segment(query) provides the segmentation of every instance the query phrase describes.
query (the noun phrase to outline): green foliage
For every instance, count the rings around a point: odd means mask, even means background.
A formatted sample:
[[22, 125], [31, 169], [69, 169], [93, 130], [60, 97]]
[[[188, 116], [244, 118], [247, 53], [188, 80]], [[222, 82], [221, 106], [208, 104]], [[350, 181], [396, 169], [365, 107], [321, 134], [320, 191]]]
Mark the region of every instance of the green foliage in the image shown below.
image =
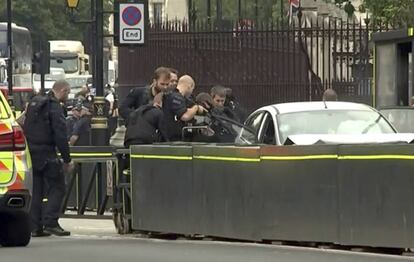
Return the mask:
[[[78, 40], [83, 40], [87, 25], [83, 24], [75, 24], [70, 21], [70, 13], [66, 6], [66, 0], [12, 0], [13, 22], [21, 26], [27, 27], [31, 31], [34, 41], [42, 37], [49, 40], [59, 39]], [[78, 10], [74, 12], [77, 19], [88, 20], [91, 18], [90, 11], [91, 0], [80, 0], [79, 3]], [[0, 21], [7, 21], [6, 5], [4, 4], [0, 6]], [[111, 10], [113, 0], [100, 0], [104, 2], [104, 9]], [[108, 17], [106, 17], [105, 25], [108, 25]]]
[[392, 24], [396, 26], [405, 26], [414, 25], [414, 0], [364, 0], [362, 6], [357, 7], [353, 6], [349, 0], [325, 0], [325, 1], [337, 4], [339, 6], [343, 7], [347, 13], [351, 14], [358, 8], [359, 11], [368, 11], [371, 15], [374, 22], [388, 23]]
[[414, 12], [413, 14], [414, 6], [414, 0], [365, 0], [365, 4], [367, 8], [372, 14], [374, 19], [379, 21], [391, 23], [398, 26], [414, 25]]

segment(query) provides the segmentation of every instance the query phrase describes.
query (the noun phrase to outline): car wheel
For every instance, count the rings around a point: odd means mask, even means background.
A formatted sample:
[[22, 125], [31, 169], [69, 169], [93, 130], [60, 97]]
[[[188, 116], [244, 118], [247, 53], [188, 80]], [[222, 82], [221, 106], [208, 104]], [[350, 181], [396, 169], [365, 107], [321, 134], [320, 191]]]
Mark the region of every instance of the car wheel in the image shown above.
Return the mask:
[[20, 214], [16, 215], [12, 215], [1, 218], [0, 242], [1, 245], [5, 247], [20, 247], [27, 246], [29, 243], [31, 238], [30, 221], [28, 214]]

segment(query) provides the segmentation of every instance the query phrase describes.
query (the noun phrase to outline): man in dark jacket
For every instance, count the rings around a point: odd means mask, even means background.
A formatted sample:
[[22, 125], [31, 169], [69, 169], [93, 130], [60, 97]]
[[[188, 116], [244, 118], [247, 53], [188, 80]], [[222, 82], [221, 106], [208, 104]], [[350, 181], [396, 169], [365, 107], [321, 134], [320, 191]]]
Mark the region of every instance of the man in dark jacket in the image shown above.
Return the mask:
[[237, 118], [234, 119], [238, 121], [238, 122], [243, 123], [246, 119], [248, 115], [246, 109], [240, 105], [233, 93], [232, 89], [230, 88], [225, 88], [226, 92], [226, 99], [224, 103], [225, 108], [229, 109]]
[[165, 91], [168, 87], [170, 83], [171, 74], [170, 69], [164, 67], [160, 67], [155, 70], [152, 84], [148, 87], [139, 87], [132, 89], [120, 106], [119, 111], [121, 116], [125, 121], [128, 125], [128, 120], [131, 113], [138, 108], [143, 105], [152, 104], [152, 101], [157, 94]]
[[[61, 206], [65, 193], [65, 180], [63, 172], [70, 172], [73, 166], [70, 156], [69, 146], [67, 141], [66, 124], [63, 110], [61, 103], [65, 102], [70, 91], [70, 85], [64, 80], [57, 80], [47, 96], [41, 95], [35, 96], [30, 102], [27, 109], [26, 119], [24, 123], [24, 129], [31, 155], [33, 171], [33, 187], [31, 211], [32, 229], [32, 237], [46, 236], [53, 234], [59, 236], [66, 236], [71, 233], [61, 228], [58, 222]], [[63, 161], [57, 156], [56, 147], [59, 151]], [[42, 204], [44, 196], [48, 200], [46, 204]], [[44, 213], [44, 219], [42, 219], [42, 213]]]
[[188, 99], [192, 94], [195, 88], [195, 83], [193, 79], [187, 75], [183, 75], [179, 80], [176, 89], [168, 92], [164, 96], [162, 110], [163, 108], [164, 116], [161, 125], [161, 131], [166, 141], [182, 141], [182, 130], [189, 122], [193, 120], [196, 114], [202, 114], [206, 112], [206, 110], [203, 106], [199, 105], [195, 105], [188, 102]]
[[218, 103], [207, 93], [199, 93], [196, 98], [196, 103], [201, 105], [205, 108], [209, 110], [209, 127], [215, 133], [208, 136], [204, 134], [196, 137], [196, 141], [201, 142], [227, 143], [234, 142], [236, 135], [232, 129], [231, 125], [229, 121], [223, 119], [232, 119], [225, 114], [223, 105], [225, 100], [223, 100], [222, 104]]
[[82, 105], [79, 112], [79, 118], [75, 120], [69, 134], [68, 133], [69, 138], [68, 139], [70, 145], [73, 146], [86, 146], [91, 145], [90, 133], [91, 131], [91, 113], [89, 108], [84, 105]]
[[225, 87], [218, 85], [211, 87], [211, 89], [210, 94], [212, 98], [212, 102], [215, 109], [216, 113], [218, 112], [224, 116], [230, 119], [234, 120], [238, 122], [242, 122], [241, 121], [239, 117], [229, 106], [224, 106], [229, 104], [226, 103], [227, 99], [226, 101], [227, 92]]
[[153, 104], [144, 105], [132, 112], [130, 116], [130, 120], [126, 130], [124, 145], [128, 148], [132, 145], [143, 144], [151, 144], [155, 142], [159, 142], [162, 140], [162, 136], [160, 132], [160, 125], [162, 120], [163, 114], [162, 109], [162, 101], [163, 93], [158, 93], [154, 98]]

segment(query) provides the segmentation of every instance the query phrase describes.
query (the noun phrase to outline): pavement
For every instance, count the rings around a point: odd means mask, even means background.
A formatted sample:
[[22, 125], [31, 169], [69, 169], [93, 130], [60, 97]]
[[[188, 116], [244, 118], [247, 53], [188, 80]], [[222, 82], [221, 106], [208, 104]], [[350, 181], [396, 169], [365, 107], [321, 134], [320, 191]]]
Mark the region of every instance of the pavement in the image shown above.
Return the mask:
[[61, 226], [71, 231], [72, 235], [68, 237], [33, 238], [28, 247], [22, 248], [0, 248], [0, 262], [22, 262], [26, 261], [35, 262], [73, 262], [92, 261], [107, 262], [112, 261], [121, 262], [126, 261], [153, 262], [188, 262], [192, 261], [209, 262], [217, 261], [236, 262], [252, 261], [293, 262], [303, 261], [310, 262], [336, 261], [341, 262], [351, 261], [355, 262], [364, 261], [414, 261], [414, 259], [409, 257], [382, 255], [331, 250], [256, 244], [227, 242], [176, 240], [145, 239], [135, 235], [122, 236], [117, 234], [111, 220], [61, 219]]

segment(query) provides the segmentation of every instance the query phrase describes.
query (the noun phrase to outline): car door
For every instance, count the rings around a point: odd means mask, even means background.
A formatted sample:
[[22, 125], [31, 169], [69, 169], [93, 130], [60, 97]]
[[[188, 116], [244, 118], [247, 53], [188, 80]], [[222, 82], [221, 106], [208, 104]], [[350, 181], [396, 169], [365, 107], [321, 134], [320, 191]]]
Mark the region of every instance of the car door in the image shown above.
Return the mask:
[[272, 145], [276, 145], [277, 143], [277, 139], [275, 125], [274, 119], [270, 112], [266, 112], [263, 117], [262, 123], [263, 121], [262, 127], [258, 135], [258, 142], [263, 144]]
[[[240, 133], [240, 134], [236, 139], [236, 143], [239, 144], [254, 144], [258, 142], [259, 141], [259, 137], [258, 136], [260, 133], [263, 122], [264, 111], [261, 111], [254, 113], [246, 119], [245, 126], [248, 128], [243, 128]], [[253, 131], [254, 133], [251, 132]]]

